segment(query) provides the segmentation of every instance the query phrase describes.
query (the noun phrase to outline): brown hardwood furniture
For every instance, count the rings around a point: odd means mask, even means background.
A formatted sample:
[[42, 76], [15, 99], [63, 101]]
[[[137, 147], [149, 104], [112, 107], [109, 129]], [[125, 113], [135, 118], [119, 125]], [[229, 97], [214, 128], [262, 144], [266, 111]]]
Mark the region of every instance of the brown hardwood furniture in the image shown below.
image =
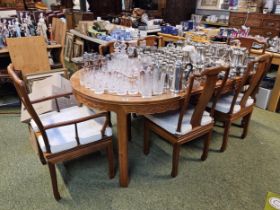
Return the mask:
[[[178, 173], [179, 155], [181, 145], [200, 137], [204, 137], [204, 146], [203, 153], [201, 157], [201, 160], [205, 161], [208, 155], [208, 150], [211, 138], [214, 122], [211, 114], [205, 111], [207, 105], [216, 90], [215, 99], [218, 99], [227, 80], [229, 72], [229, 67], [216, 67], [204, 70], [202, 74], [198, 76], [191, 76], [189, 82], [184, 101], [182, 105], [178, 111], [174, 112], [152, 115], [146, 115], [144, 123], [144, 154], [148, 155], [150, 146], [149, 141], [149, 133], [151, 130], [173, 145], [173, 156], [171, 176], [176, 177]], [[189, 104], [190, 98], [192, 92], [194, 79], [199, 77], [206, 77], [204, 84], [201, 91], [202, 91], [197, 103], [194, 108], [191, 108]], [[216, 83], [218, 79], [218, 74], [223, 71], [225, 74], [222, 84], [217, 91], [216, 88]], [[214, 102], [211, 110], [214, 110], [215, 104]]]
[[[220, 98], [216, 104], [215, 108], [214, 117], [215, 121], [223, 122], [224, 126], [223, 142], [220, 151], [222, 152], [226, 150], [230, 128], [232, 123], [238, 119], [242, 119], [241, 125], [243, 129], [243, 134], [242, 132], [241, 138], [246, 138], [248, 129], [255, 102], [255, 94], [257, 93], [259, 85], [267, 70], [270, 66], [271, 60], [271, 56], [266, 54], [259, 57], [254, 61], [249, 64], [247, 69], [242, 78], [241, 82], [235, 84], [234, 92]], [[245, 88], [245, 91], [241, 92], [247, 84], [249, 88]], [[254, 71], [254, 67], [255, 63], [257, 66]], [[210, 102], [209, 107], [213, 104]], [[249, 79], [249, 84], [247, 83]]]
[[53, 193], [56, 200], [60, 200], [60, 196], [57, 185], [57, 181], [55, 168], [55, 164], [65, 161], [71, 160], [91, 153], [102, 149], [106, 149], [109, 166], [109, 177], [114, 178], [113, 150], [112, 141], [112, 131], [110, 127], [108, 127], [108, 117], [106, 112], [96, 113], [85, 107], [80, 107], [76, 106], [60, 110], [57, 103], [57, 111], [39, 115], [38, 116], [33, 106], [33, 105], [40, 102], [53, 99], [55, 100], [60, 97], [68, 96], [73, 93], [62, 94], [31, 101], [28, 95], [25, 83], [19, 78], [15, 72], [13, 65], [8, 66], [8, 72], [13, 81], [21, 101], [29, 113], [32, 119], [30, 123], [30, 127], [36, 135], [38, 152], [42, 164], [48, 164], [52, 183]]
[[110, 52], [110, 54], [114, 52], [114, 43], [116, 42], [109, 42], [106, 44], [99, 45], [99, 54], [101, 55], [105, 55], [107, 51], [109, 54]]
[[[160, 96], [155, 96], [151, 98], [134, 97], [124, 96], [120, 96], [108, 94], [96, 94], [92, 91], [84, 87], [80, 83], [80, 71], [73, 74], [70, 80], [71, 84], [73, 88], [73, 93], [78, 101], [90, 107], [115, 112], [117, 116], [117, 126], [119, 166], [120, 174], [119, 181], [121, 187], [127, 187], [129, 182], [128, 171], [128, 148], [127, 141], [128, 143], [129, 132], [127, 132], [129, 125], [130, 113], [135, 113], [143, 115], [167, 112], [173, 110], [178, 110], [181, 106], [185, 98], [185, 92], [178, 94], [173, 94], [170, 92]], [[240, 81], [240, 78], [234, 78], [236, 79], [228, 80], [223, 89], [223, 94], [232, 90], [236, 82]], [[199, 87], [192, 90], [192, 95], [200, 94], [202, 89]], [[218, 89], [221, 85], [221, 82], [217, 82], [216, 86]]]
[[[42, 72], [51, 70], [51, 66], [49, 62], [48, 50], [59, 50], [57, 58], [62, 64], [64, 59], [60, 54], [63, 50], [63, 46], [64, 42], [60, 44], [52, 45], [47, 45], [43, 37], [41, 36], [33, 36], [31, 37], [9, 38], [8, 37], [7, 42], [8, 47], [0, 51], [0, 53], [5, 53], [3, 52], [9, 53], [12, 62], [16, 69], [21, 69], [23, 74], [32, 73]], [[61, 68], [61, 65], [57, 66]], [[61, 33], [60, 36], [63, 36]], [[59, 39], [62, 40], [62, 37]]]
[[173, 25], [178, 24], [180, 24], [181, 21], [186, 20], [190, 20], [192, 14], [195, 14], [197, 1], [191, 0], [166, 0], [166, 4], [164, 17], [165, 21]]
[[[127, 187], [129, 182], [128, 171], [128, 144], [127, 146], [129, 132], [128, 134], [127, 130], [129, 123], [129, 117], [130, 113], [135, 113], [144, 115], [147, 114], [163, 113], [164, 112], [174, 110], [178, 110], [181, 106], [183, 101], [185, 97], [185, 92], [178, 94], [173, 94], [169, 92], [163, 95], [159, 96], [155, 96], [151, 98], [134, 97], [124, 96], [120, 96], [108, 94], [96, 94], [92, 91], [80, 85], [80, 71], [73, 74], [70, 80], [73, 88], [73, 92], [77, 100], [82, 103], [90, 107], [115, 112], [117, 116], [117, 126], [119, 166], [120, 175], [119, 179], [121, 187]], [[228, 81], [224, 88], [224, 92], [232, 90], [232, 86], [235, 80]], [[193, 89], [192, 94], [198, 94], [201, 92], [201, 88], [198, 88], [194, 90]], [[219, 87], [220, 83], [217, 83], [217, 87]]]
[[52, 56], [55, 57], [59, 57], [59, 60], [63, 67], [65, 67], [64, 60], [64, 54], [65, 38], [67, 29], [67, 25], [65, 22], [58, 18], [53, 18], [52, 21], [52, 38], [56, 43], [57, 44], [61, 45], [61, 48], [58, 49], [60, 49], [59, 52], [54, 51], [60, 55], [58, 56]]
[[240, 42], [240, 46], [243, 47], [247, 48], [248, 52], [251, 53], [252, 53], [252, 49], [255, 49], [252, 47], [256, 44], [260, 46], [261, 48], [258, 50], [262, 53], [260, 54], [264, 54], [266, 50], [267, 46], [268, 45], [264, 42], [258, 41], [257, 39], [249, 37], [237, 37], [239, 38], [230, 39], [228, 40], [228, 44], [232, 44], [231, 43], [236, 41]]
[[80, 85], [80, 71], [73, 74], [70, 80], [73, 88], [73, 92], [77, 100], [90, 107], [115, 112], [117, 116], [117, 131], [119, 164], [120, 178], [119, 176], [120, 186], [127, 187], [129, 182], [128, 171], [128, 145], [127, 145], [129, 134], [127, 131], [130, 122], [129, 119], [131, 113], [145, 114], [149, 114], [165, 112], [169, 110], [175, 110], [179, 108], [182, 100], [185, 94], [183, 93], [176, 95], [170, 93], [160, 96], [156, 96], [149, 99], [140, 97], [118, 96], [117, 95], [105, 94], [98, 95]]
[[186, 38], [185, 37], [177, 36], [172, 35], [163, 33], [158, 33], [158, 36], [162, 37], [162, 46], [167, 46], [165, 45], [169, 42], [173, 42], [176, 43], [178, 41], [183, 40], [183, 42]]
[[272, 37], [279, 36], [280, 34], [280, 16], [278, 15], [268, 14], [256, 13], [236, 12], [232, 12], [231, 10], [229, 20], [229, 27], [239, 28], [243, 25], [247, 25], [245, 26], [250, 27], [250, 34], [253, 35], [259, 35], [267, 37]]
[[272, 53], [272, 62], [270, 63], [278, 65], [278, 69], [277, 73], [276, 78], [273, 89], [272, 90], [271, 97], [269, 102], [268, 109], [270, 111], [275, 112], [280, 109], [280, 53]]
[[137, 41], [137, 45], [139, 46], [141, 42], [142, 41], [146, 41], [146, 46], [155, 46], [162, 47], [163, 45], [162, 46], [163, 38], [160, 36], [156, 36], [150, 35], [152, 36], [148, 36], [142, 39], [140, 39]]
[[38, 72], [47, 71], [51, 70], [48, 58], [47, 45], [45, 41], [43, 36], [35, 36], [33, 37], [8, 38], [7, 41], [8, 48], [11, 59], [12, 62], [15, 68], [15, 69], [19, 69], [21, 70], [23, 74], [30, 73]]
[[87, 0], [87, 1], [89, 5], [89, 10], [94, 13], [95, 18], [96, 17], [100, 16], [101, 17], [106, 17], [110, 14], [120, 14], [122, 7], [122, 1], [120, 0], [110, 1], [112, 0], [97, 0], [93, 1], [91, 0]]
[[[264, 53], [271, 55], [272, 57], [272, 59], [271, 64], [278, 65], [278, 69], [275, 82], [272, 90], [271, 95], [268, 106], [268, 110], [274, 112], [275, 112], [280, 109], [280, 53], [275, 53], [267, 51]], [[261, 53], [260, 51], [256, 50], [252, 50], [252, 54], [255, 55], [260, 55]]]

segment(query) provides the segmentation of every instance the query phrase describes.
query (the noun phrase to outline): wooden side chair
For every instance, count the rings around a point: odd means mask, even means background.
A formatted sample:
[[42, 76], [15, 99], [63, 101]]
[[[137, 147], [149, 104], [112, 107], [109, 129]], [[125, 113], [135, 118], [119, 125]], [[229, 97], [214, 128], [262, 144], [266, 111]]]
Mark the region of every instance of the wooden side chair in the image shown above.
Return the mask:
[[[145, 116], [144, 127], [144, 154], [148, 155], [150, 146], [149, 141], [149, 132], [152, 131], [166, 140], [173, 145], [173, 156], [171, 177], [176, 177], [178, 173], [180, 146], [199, 137], [205, 137], [203, 153], [200, 160], [206, 160], [214, 123], [211, 113], [204, 110], [214, 93], [218, 99], [227, 80], [229, 72], [229, 67], [216, 67], [207, 69], [200, 76], [196, 75], [190, 76], [189, 83], [184, 101], [179, 111], [164, 113], [163, 114], [149, 115]], [[196, 105], [194, 108], [188, 108], [193, 88], [194, 79], [205, 76], [206, 78]], [[219, 88], [216, 89], [216, 83], [218, 79], [218, 74], [221, 72], [225, 72], [225, 76]], [[214, 104], [212, 110], [214, 110]]]
[[114, 52], [114, 43], [116, 42], [108, 42], [108, 43], [103, 45], [99, 45], [99, 54], [104, 56], [106, 53], [106, 52], [110, 53], [110, 54]]
[[54, 198], [58, 200], [61, 198], [58, 190], [57, 183], [55, 164], [73, 159], [104, 149], [106, 150], [109, 164], [109, 177], [114, 178], [113, 150], [112, 141], [112, 129], [108, 125], [109, 120], [106, 112], [96, 113], [89, 109], [83, 106], [82, 107], [76, 106], [56, 111], [40, 115], [37, 114], [33, 106], [35, 104], [44, 101], [54, 99], [71, 95], [71, 93], [62, 94], [32, 101], [30, 99], [28, 95], [25, 83], [17, 75], [12, 64], [8, 66], [8, 72], [15, 86], [19, 96], [23, 104], [31, 116], [30, 127], [35, 134], [39, 156], [42, 164], [48, 164], [51, 179]]
[[155, 46], [162, 47], [163, 45], [163, 38], [160, 36], [146, 36], [145, 38], [141, 39], [140, 38], [137, 42], [138, 47], [140, 45], [141, 41], [146, 41], [146, 46]]
[[258, 49], [261, 50], [261, 54], [264, 54], [266, 50], [267, 46], [268, 45], [264, 42], [262, 42], [254, 38], [244, 37], [237, 37], [239, 38], [230, 39], [228, 40], [228, 44], [229, 44], [233, 43], [237, 41], [238, 42], [240, 42], [240, 46], [243, 47], [247, 48], [248, 52], [251, 53], [254, 45], [255, 44], [259, 45], [262, 48]]
[[[260, 56], [254, 61], [250, 63], [240, 82], [235, 84], [233, 92], [220, 98], [217, 102], [215, 107], [214, 116], [215, 121], [223, 122], [224, 126], [223, 142], [220, 151], [222, 152], [226, 150], [230, 128], [233, 122], [241, 118], [242, 120], [241, 127], [243, 128], [243, 132], [240, 138], [246, 138], [250, 121], [250, 120], [255, 102], [255, 96], [258, 90], [261, 81], [265, 75], [266, 71], [270, 68], [271, 60], [271, 55], [265, 54]], [[212, 103], [209, 103], [209, 108], [211, 107]], [[254, 71], [254, 67], [256, 68]]]

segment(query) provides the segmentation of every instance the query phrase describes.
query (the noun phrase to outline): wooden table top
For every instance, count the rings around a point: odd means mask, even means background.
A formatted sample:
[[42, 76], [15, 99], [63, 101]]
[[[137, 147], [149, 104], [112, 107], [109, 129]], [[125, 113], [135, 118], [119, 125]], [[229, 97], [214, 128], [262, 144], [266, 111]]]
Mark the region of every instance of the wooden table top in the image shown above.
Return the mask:
[[[91, 89], [86, 88], [80, 84], [80, 71], [76, 71], [72, 76], [70, 80], [73, 88], [75, 92], [76, 92], [80, 95], [82, 95], [90, 99], [91, 98], [97, 100], [97, 101], [111, 104], [122, 105], [140, 105], [138, 104], [144, 105], [148, 105], [162, 103], [162, 102], [166, 103], [178, 100], [182, 100], [184, 97], [186, 93], [184, 92], [177, 94], [173, 93], [170, 91], [161, 95], [157, 96], [153, 96], [149, 98], [144, 98], [140, 96], [124, 95], [121, 96], [112, 94], [105, 93], [103, 94], [95, 94], [94, 91], [90, 90]], [[228, 80], [227, 83], [224, 88], [224, 92], [228, 92], [232, 89], [232, 85], [234, 80]], [[202, 89], [202, 87], [197, 87], [199, 88], [194, 88], [191, 95], [195, 95], [200, 93]], [[217, 87], [221, 86], [221, 81], [217, 81]], [[235, 80], [240, 80], [240, 78], [236, 78]]]
[[124, 95], [122, 96], [111, 94], [106, 93], [102, 94], [95, 94], [94, 91], [90, 90], [91, 89], [86, 88], [80, 84], [80, 71], [74, 73], [70, 80], [73, 88], [76, 92], [80, 92], [79, 93], [94, 99], [108, 103], [113, 104], [124, 105], [143, 104], [158, 104], [156, 103], [161, 102], [166, 101], [164, 102], [172, 101], [177, 99], [181, 99], [185, 96], [185, 92], [179, 93], [181, 94], [177, 94], [171, 93], [169, 90], [167, 93], [157, 96], [153, 96], [149, 98], [144, 98], [140, 96]]

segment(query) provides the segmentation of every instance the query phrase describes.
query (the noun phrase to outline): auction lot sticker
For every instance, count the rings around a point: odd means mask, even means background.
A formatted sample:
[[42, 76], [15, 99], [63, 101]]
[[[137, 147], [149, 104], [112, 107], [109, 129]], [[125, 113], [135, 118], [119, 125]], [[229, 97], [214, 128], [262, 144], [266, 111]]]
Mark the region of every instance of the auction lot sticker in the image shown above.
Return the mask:
[[264, 210], [280, 210], [280, 195], [275, 193], [269, 192], [268, 193], [266, 199], [266, 204]]

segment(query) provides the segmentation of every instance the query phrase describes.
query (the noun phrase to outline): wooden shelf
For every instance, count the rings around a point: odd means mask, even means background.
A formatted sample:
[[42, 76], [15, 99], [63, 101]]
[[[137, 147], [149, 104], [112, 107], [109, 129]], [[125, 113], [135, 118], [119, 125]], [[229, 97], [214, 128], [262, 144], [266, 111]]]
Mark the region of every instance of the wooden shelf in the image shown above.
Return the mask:
[[99, 44], [104, 45], [108, 43], [108, 41], [106, 41], [92, 37], [85, 35], [74, 29], [71, 29], [70, 32], [71, 33], [78, 37], [79, 37], [85, 40], [93, 42]]
[[216, 22], [211, 22], [203, 21], [200, 23], [207, 25], [217, 26], [224, 27], [228, 27], [228, 24], [224, 23]]

